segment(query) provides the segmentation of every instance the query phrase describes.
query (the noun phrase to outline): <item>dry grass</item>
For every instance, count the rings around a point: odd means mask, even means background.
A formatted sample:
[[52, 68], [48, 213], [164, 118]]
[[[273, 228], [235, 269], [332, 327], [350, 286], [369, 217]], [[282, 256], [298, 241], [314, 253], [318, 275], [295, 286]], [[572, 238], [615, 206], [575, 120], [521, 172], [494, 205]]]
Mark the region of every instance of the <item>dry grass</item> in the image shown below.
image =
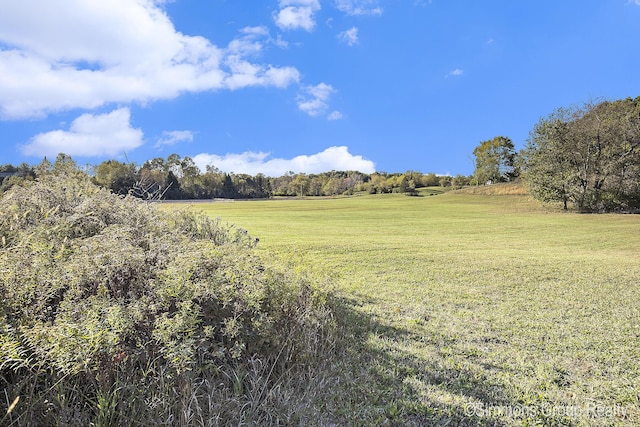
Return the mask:
[[454, 190], [458, 193], [476, 195], [499, 196], [512, 195], [510, 196], [527, 195], [529, 194], [525, 186], [519, 182], [513, 182], [511, 183], [499, 183], [490, 185], [474, 186], [464, 188], [459, 190]]

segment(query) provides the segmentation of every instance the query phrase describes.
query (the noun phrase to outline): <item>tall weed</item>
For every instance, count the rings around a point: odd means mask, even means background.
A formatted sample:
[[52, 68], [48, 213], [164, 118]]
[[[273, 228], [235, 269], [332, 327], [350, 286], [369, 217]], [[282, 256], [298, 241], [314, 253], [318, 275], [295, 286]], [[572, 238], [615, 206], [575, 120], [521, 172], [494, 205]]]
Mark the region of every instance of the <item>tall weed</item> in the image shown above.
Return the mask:
[[160, 212], [153, 205], [99, 189], [83, 174], [46, 173], [25, 186], [14, 186], [0, 201], [0, 379], [8, 405], [1, 424], [16, 425], [214, 425], [254, 423], [276, 425], [304, 418], [317, 393], [309, 391], [309, 382], [320, 380], [313, 370], [333, 348], [334, 321], [325, 296], [311, 285], [264, 263], [252, 250], [257, 242], [244, 231], [187, 211]]

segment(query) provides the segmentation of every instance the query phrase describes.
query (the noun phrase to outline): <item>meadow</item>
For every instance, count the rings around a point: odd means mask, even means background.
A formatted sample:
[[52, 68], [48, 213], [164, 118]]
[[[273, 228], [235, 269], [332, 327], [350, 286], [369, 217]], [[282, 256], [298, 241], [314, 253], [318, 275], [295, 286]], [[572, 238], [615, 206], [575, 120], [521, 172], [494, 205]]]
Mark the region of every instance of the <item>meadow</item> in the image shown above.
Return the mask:
[[328, 355], [324, 385], [316, 391], [316, 407], [324, 425], [640, 425], [640, 215], [584, 215], [541, 206], [526, 195], [482, 195], [463, 191], [431, 196], [426, 190], [421, 198], [390, 194], [346, 197], [200, 203], [189, 207], [245, 229], [259, 239], [258, 253], [271, 263], [291, 266], [330, 294], [342, 337], [336, 354]]

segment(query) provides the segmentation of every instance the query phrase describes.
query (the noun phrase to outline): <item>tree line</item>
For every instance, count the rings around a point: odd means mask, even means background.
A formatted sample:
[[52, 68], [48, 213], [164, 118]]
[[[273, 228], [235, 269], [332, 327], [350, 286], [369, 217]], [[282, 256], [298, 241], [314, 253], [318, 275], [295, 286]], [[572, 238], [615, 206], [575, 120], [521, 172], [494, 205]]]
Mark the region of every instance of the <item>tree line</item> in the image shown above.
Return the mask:
[[[168, 199], [172, 200], [226, 198], [242, 199], [265, 198], [276, 196], [324, 196], [347, 195], [362, 192], [372, 194], [391, 193], [418, 194], [417, 188], [438, 186], [460, 188], [470, 185], [482, 185], [521, 180], [534, 198], [542, 202], [559, 202], [566, 209], [571, 207], [584, 212], [640, 212], [640, 97], [613, 101], [591, 102], [568, 108], [559, 108], [535, 124], [523, 149], [517, 153], [511, 139], [502, 135], [482, 142], [473, 150], [474, 173], [470, 176], [458, 175], [454, 177], [411, 171], [401, 173], [376, 172], [368, 175], [357, 171], [332, 171], [318, 174], [290, 173], [277, 177], [222, 172], [213, 165], [201, 171], [190, 157], [182, 157], [177, 154], [145, 161], [142, 166], [111, 159], [89, 168], [94, 183], [121, 195], [132, 195], [145, 200]], [[0, 193], [21, 180], [33, 180], [42, 172], [58, 168], [77, 168], [71, 157], [60, 153], [53, 164], [45, 158], [37, 167], [26, 164], [0, 166]]]
[[561, 202], [566, 208], [571, 204], [581, 211], [592, 212], [640, 212], [640, 96], [611, 102], [589, 103], [569, 108], [560, 108], [540, 120], [532, 130], [526, 146], [521, 153], [522, 169], [532, 195], [539, 200]]
[[571, 206], [582, 212], [640, 212], [640, 97], [612, 101], [590, 102], [568, 108], [559, 108], [540, 120], [531, 131], [524, 148], [517, 154], [510, 139], [502, 136], [480, 143], [474, 151], [475, 167], [472, 183], [479, 184], [509, 181], [521, 177], [533, 197], [542, 202], [560, 202], [566, 210]]
[[[418, 188], [439, 186], [459, 188], [470, 184], [471, 177], [460, 175], [454, 177], [411, 171], [400, 173], [378, 172], [367, 174], [356, 171], [333, 171], [316, 174], [295, 173], [291, 172], [279, 177], [269, 177], [262, 174], [253, 175], [222, 172], [214, 166], [207, 166], [204, 172], [199, 169], [192, 158], [172, 154], [165, 158], [156, 158], [144, 162], [141, 166], [112, 159], [87, 168], [95, 184], [121, 195], [130, 195], [147, 200], [183, 200], [220, 198], [243, 199], [267, 198], [275, 196], [294, 196], [299, 197], [349, 195], [357, 193], [382, 194], [387, 193], [402, 193], [416, 196]], [[0, 193], [21, 180], [32, 180], [45, 171], [65, 169], [79, 169], [73, 159], [65, 154], [59, 154], [53, 163], [45, 158], [41, 164], [34, 166], [23, 164], [17, 167], [10, 165], [0, 166]]]

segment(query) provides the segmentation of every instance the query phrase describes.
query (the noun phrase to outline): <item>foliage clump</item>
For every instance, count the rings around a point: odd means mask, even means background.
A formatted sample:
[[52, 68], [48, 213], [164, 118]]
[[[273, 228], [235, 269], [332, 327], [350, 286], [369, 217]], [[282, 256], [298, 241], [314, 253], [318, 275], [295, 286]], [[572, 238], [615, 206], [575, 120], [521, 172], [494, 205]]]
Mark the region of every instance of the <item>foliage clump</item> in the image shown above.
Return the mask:
[[640, 97], [609, 102], [589, 103], [578, 107], [558, 109], [538, 122], [531, 132], [527, 145], [520, 156], [525, 178], [533, 197], [544, 202], [562, 202], [566, 210], [571, 203], [581, 212], [640, 212]]
[[18, 404], [1, 421], [16, 425], [82, 424], [125, 425], [194, 425], [221, 424], [230, 419], [270, 424], [273, 419], [295, 418], [304, 396], [279, 408], [277, 402], [297, 394], [292, 376], [304, 381], [311, 368], [332, 345], [332, 318], [323, 295], [289, 274], [269, 267], [252, 251], [256, 241], [244, 231], [197, 214], [181, 211], [167, 212], [129, 196], [122, 197], [94, 185], [84, 173], [70, 170], [44, 173], [35, 181], [11, 188], [0, 200], [0, 377], [8, 401], [19, 398]]
[[512, 181], [518, 176], [519, 172], [515, 165], [516, 154], [514, 145], [510, 138], [502, 136], [497, 136], [490, 140], [483, 141], [473, 151], [475, 158], [474, 184], [481, 185]]

